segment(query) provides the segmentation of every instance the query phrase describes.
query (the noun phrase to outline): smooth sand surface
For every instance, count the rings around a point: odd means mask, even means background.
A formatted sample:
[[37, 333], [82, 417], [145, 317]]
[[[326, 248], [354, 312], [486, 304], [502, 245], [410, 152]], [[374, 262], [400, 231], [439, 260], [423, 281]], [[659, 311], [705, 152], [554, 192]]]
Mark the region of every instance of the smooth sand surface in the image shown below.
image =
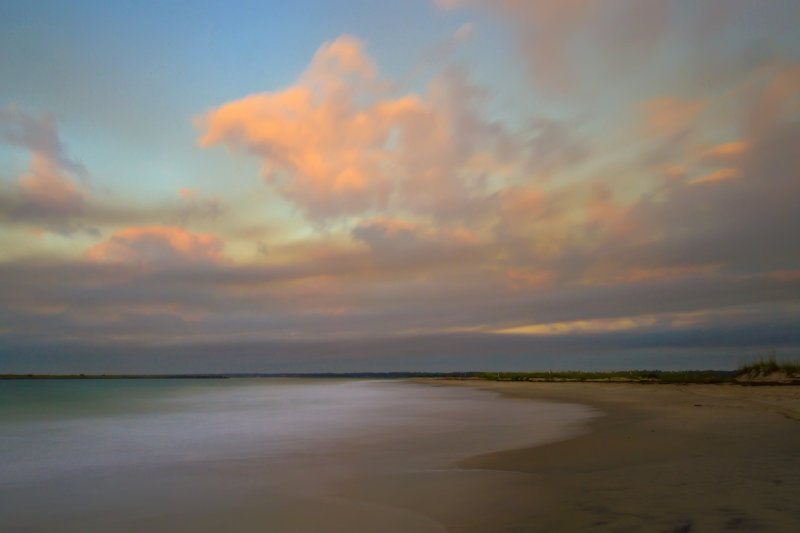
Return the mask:
[[517, 496], [511, 494], [503, 505], [508, 510], [524, 507], [520, 499], [528, 498], [528, 512], [511, 518], [498, 507], [496, 528], [486, 527], [484, 531], [672, 531], [800, 531], [800, 386], [672, 385], [608, 383], [555, 383], [447, 381], [438, 384], [478, 387], [511, 396], [592, 405], [607, 415], [590, 421], [590, 431], [575, 438], [538, 447], [494, 453], [471, 458], [460, 463], [463, 468], [509, 471], [535, 476], [541, 490]]
[[[119, 521], [112, 506], [99, 508], [97, 516], [86, 517], [81, 523], [50, 528], [59, 531], [279, 532], [284, 533], [330, 532], [431, 533], [569, 532], [581, 531], [642, 532], [800, 531], [800, 386], [674, 385], [608, 383], [540, 383], [467, 380], [423, 380], [430, 386], [474, 387], [517, 398], [585, 405], [595, 409], [598, 416], [570, 422], [560, 442], [475, 456], [442, 467], [398, 470], [368, 467], [339, 477], [340, 482], [312, 482], [329, 478], [312, 468], [305, 479], [291, 468], [282, 474], [271, 462], [256, 468], [245, 460], [240, 472], [244, 479], [287, 479], [269, 491], [253, 489], [231, 506], [201, 506], [193, 497], [167, 515], [142, 512], [138, 519]], [[364, 462], [355, 459], [378, 445], [368, 440], [348, 450], [320, 449], [341, 461], [319, 463], [347, 471]], [[445, 437], [423, 443], [426, 448], [453, 446]], [[405, 454], [419, 453], [417, 439], [399, 448]], [[208, 465], [229, 473], [234, 466], [225, 463]], [[304, 488], [293, 495], [292, 479]], [[493, 431], [485, 424], [471, 430], [476, 431]]]
[[[66, 382], [13, 383], [18, 392], [31, 385], [35, 390], [25, 398], [3, 391], [8, 401], [19, 401], [19, 410], [6, 410], [5, 425], [0, 426], [0, 455], [9, 460], [0, 464], [0, 531], [63, 532], [253, 532], [302, 533], [333, 532], [428, 533], [501, 531], [537, 513], [531, 502], [543, 501], [538, 476], [513, 471], [457, 468], [456, 462], [480, 454], [567, 439], [581, 433], [596, 411], [586, 406], [532, 401], [464, 387], [441, 387], [404, 382], [360, 380], [279, 382], [254, 380], [214, 382], [134, 382], [121, 389], [104, 380]], [[27, 405], [46, 399], [33, 422]], [[118, 410], [91, 407], [116, 398]], [[71, 410], [60, 404], [79, 397]]]

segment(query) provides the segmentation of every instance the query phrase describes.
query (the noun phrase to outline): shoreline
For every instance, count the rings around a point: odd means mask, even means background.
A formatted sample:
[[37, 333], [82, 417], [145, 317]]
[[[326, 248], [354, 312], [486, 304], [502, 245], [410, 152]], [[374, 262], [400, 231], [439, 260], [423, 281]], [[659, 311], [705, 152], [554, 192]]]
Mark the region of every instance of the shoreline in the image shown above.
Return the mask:
[[[70, 492], [76, 495], [110, 482], [97, 496], [129, 494], [133, 500], [146, 496], [134, 514], [126, 516], [123, 507], [102, 506], [83, 515], [62, 498], [52, 499], [65, 507], [52, 513], [56, 523], [78, 523], [81, 531], [249, 531], [256, 525], [277, 531], [369, 531], [439, 533], [598, 531], [800, 531], [800, 460], [800, 387], [632, 383], [457, 380], [440, 378], [407, 380], [389, 404], [370, 404], [370, 411], [382, 405], [403, 405], [407, 400], [453, 396], [462, 399], [443, 411], [430, 402], [394, 412], [410, 416], [408, 430], [387, 435], [379, 433], [338, 441], [323, 438], [324, 447], [291, 452], [294, 464], [281, 460], [282, 470], [265, 454], [212, 457], [197, 463], [174, 464], [155, 479], [208, 490], [174, 500], [168, 509], [148, 502], [150, 477], [141, 472], [118, 483], [114, 476], [87, 478], [83, 474]], [[39, 521], [40, 488], [34, 484], [25, 512]], [[413, 425], [420, 421], [437, 427], [428, 440], [415, 439]], [[491, 442], [505, 424], [521, 437]], [[469, 429], [454, 441], [442, 426], [455, 420], [453, 430]], [[565, 430], [533, 445], [554, 423]], [[573, 418], [563, 404], [573, 404], [590, 416]], [[417, 454], [439, 454], [430, 464], [416, 461]], [[359, 421], [369, 427], [369, 416], [387, 417], [384, 407]], [[482, 410], [499, 399], [507, 403], [488, 414]], [[547, 403], [540, 411], [523, 406], [531, 401]], [[16, 505], [0, 510], [10, 518], [20, 511]], [[419, 389], [439, 387], [442, 394], [408, 387], [414, 381]], [[240, 405], [240, 396], [230, 396], [229, 407]], [[229, 487], [212, 498], [215, 485]], [[488, 436], [490, 445], [473, 446]], [[213, 504], [197, 505], [204, 498]], [[234, 499], [231, 490], [242, 491]], [[465, 388], [447, 391], [443, 387]]]
[[606, 414], [587, 423], [588, 432], [573, 438], [539, 446], [491, 453], [467, 458], [456, 465], [466, 469], [516, 472], [538, 476], [544, 488], [542, 502], [531, 502], [538, 510], [535, 518], [529, 517], [515, 525], [517, 531], [735, 531], [797, 531], [800, 527], [800, 461], [796, 460], [800, 444], [800, 388], [781, 386], [744, 387], [737, 385], [541, 382], [493, 382], [470, 380], [418, 380], [432, 385], [473, 387], [511, 397], [588, 405]]

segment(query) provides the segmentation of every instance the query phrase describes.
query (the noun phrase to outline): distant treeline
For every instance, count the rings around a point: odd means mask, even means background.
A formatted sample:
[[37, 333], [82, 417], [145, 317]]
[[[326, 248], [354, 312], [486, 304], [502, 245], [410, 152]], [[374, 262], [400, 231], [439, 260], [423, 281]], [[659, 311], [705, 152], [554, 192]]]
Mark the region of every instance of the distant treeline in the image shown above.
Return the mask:
[[386, 379], [429, 378], [472, 378], [480, 376], [484, 372], [327, 372], [323, 373], [241, 373], [195, 374], [61, 374], [0, 374], [0, 379], [218, 379], [241, 378], [359, 378]]
[[422, 378], [477, 379], [497, 381], [573, 381], [667, 383], [723, 383], [734, 382], [738, 376], [767, 376], [774, 372], [781, 372], [791, 377], [800, 375], [800, 365], [796, 362], [777, 363], [773, 357], [762, 359], [733, 371], [710, 370], [680, 371], [641, 370], [611, 371], [548, 371], [526, 372], [334, 372], [312, 373], [256, 373], [180, 374], [139, 374], [135, 375], [115, 374], [12, 374], [0, 375], [0, 379], [219, 379], [242, 378], [312, 378], [335, 379], [357, 378], [364, 379], [401, 379]]

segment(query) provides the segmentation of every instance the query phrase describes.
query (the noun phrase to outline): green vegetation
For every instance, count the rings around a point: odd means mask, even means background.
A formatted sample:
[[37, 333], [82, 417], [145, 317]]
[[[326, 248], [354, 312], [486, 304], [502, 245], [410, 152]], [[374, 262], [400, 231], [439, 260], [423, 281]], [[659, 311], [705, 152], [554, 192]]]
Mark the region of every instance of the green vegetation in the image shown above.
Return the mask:
[[[713, 370], [691, 371], [630, 370], [618, 371], [596, 371], [494, 372], [366, 372], [340, 373], [271, 373], [196, 374], [144, 375], [84, 374], [58, 375], [32, 374], [0, 374], [0, 380], [9, 379], [213, 379], [238, 378], [338, 378], [400, 379], [419, 378], [471, 379], [500, 381], [573, 382], [626, 382], [649, 383], [742, 383], [752, 379], [756, 385], [771, 382], [769, 376], [780, 373], [794, 383], [800, 382], [800, 361], [778, 361], [774, 349], [769, 354], [757, 356], [749, 363], [741, 365], [736, 371], [717, 371]], [[773, 382], [786, 382], [781, 377]]]
[[584, 372], [578, 371], [536, 372], [493, 372], [480, 374], [478, 378], [497, 381], [573, 381], [584, 382], [588, 381], [607, 382], [627, 382], [664, 383], [725, 383], [733, 381], [736, 373], [723, 371], [662, 371], [634, 370], [627, 371]]
[[764, 382], [785, 382], [787, 378], [795, 384], [800, 376], [800, 361], [778, 361], [774, 348], [766, 355], [760, 355], [751, 362], [740, 366], [736, 371], [668, 371], [646, 370], [611, 371], [592, 372], [578, 371], [516, 372], [488, 372], [477, 375], [479, 379], [498, 381], [576, 382], [626, 382], [649, 383], [740, 383], [745, 384], [750, 380], [756, 378], [768, 378], [756, 381]]
[[759, 355], [753, 362], [739, 366], [737, 376], [752, 377], [768, 376], [775, 373], [785, 374], [788, 377], [800, 377], [800, 361], [786, 361], [778, 362], [775, 350], [773, 348], [768, 355]]

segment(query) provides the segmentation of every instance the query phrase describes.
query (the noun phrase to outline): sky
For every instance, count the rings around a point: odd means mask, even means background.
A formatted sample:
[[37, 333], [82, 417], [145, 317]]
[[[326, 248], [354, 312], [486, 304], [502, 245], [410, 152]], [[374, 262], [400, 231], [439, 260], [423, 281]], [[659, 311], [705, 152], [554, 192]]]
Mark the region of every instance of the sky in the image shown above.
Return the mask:
[[0, 372], [266, 372], [729, 368], [774, 349], [780, 358], [800, 357], [800, 36], [800, 3], [793, 1], [496, 0], [140, 2], [6, 0], [0, 11]]

